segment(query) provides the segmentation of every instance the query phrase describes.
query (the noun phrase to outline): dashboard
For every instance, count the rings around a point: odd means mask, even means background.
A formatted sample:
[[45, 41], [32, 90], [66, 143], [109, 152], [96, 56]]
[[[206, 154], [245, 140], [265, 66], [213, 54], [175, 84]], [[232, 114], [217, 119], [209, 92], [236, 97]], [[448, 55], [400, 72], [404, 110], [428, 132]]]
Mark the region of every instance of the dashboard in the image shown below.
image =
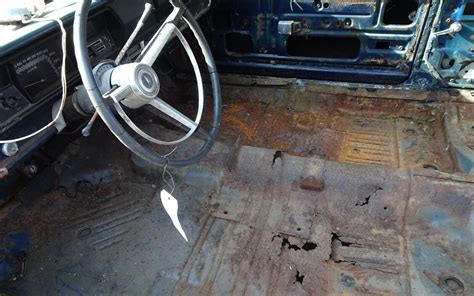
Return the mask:
[[[58, 100], [61, 92], [61, 70], [62, 58], [61, 35], [59, 28], [55, 24], [53, 32], [41, 32], [17, 41], [25, 45], [6, 54], [0, 53], [0, 138], [7, 138], [19, 130], [13, 127], [23, 121], [28, 116], [45, 105], [50, 104]], [[145, 1], [133, 1], [134, 5], [130, 5], [130, 1], [120, 0], [118, 1], [95, 1], [103, 4], [97, 5], [89, 15], [88, 28], [88, 44], [90, 61], [93, 66], [106, 59], [114, 59], [126, 39], [133, 29], [142, 12]], [[80, 81], [75, 59], [72, 37], [72, 18], [74, 6], [65, 23], [67, 34], [67, 57], [66, 68], [69, 88], [76, 86]], [[155, 15], [149, 18], [146, 25], [136, 41], [143, 41], [153, 34], [170, 11], [171, 6], [167, 0], [156, 0], [152, 3], [155, 8]], [[187, 0], [187, 6], [196, 16], [209, 6], [209, 0]], [[127, 54], [126, 58], [131, 59], [139, 53], [140, 47], [133, 45]], [[40, 126], [52, 118], [50, 110], [42, 123], [41, 119], [33, 121]]]
[[[51, 98], [56, 98], [61, 91], [61, 73], [62, 57], [61, 34], [58, 29], [46, 36], [37, 40], [4, 58], [0, 66], [1, 79], [0, 84], [0, 133], [4, 132], [26, 115], [42, 105]], [[97, 11], [91, 15], [88, 25], [89, 54], [92, 64], [96, 64], [101, 60], [109, 58], [117, 51], [119, 45], [123, 40], [123, 27], [117, 16], [108, 9]], [[72, 38], [72, 24], [68, 24], [66, 28], [67, 32], [67, 49], [66, 70], [69, 84], [72, 85], [78, 82], [79, 77], [75, 63]]]

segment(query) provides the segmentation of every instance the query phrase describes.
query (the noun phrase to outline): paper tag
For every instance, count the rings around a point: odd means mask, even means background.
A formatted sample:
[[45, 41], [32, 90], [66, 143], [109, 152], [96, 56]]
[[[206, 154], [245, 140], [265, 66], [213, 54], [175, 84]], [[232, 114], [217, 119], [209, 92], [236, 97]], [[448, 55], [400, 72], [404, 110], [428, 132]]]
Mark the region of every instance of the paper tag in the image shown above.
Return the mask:
[[188, 239], [180, 223], [178, 216], [178, 201], [169, 193], [165, 190], [163, 189], [160, 194], [161, 200], [166, 212], [167, 212], [171, 219], [173, 224], [186, 241], [188, 243]]

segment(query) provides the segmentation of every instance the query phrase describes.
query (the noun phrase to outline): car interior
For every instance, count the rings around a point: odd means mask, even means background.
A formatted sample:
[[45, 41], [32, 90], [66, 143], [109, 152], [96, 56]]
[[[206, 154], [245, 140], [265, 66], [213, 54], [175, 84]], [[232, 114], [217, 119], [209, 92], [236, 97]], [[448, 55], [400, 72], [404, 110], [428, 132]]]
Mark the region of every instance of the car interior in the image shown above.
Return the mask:
[[474, 0], [28, 0], [16, 1], [0, 0], [0, 269], [0, 296], [29, 295], [474, 295]]

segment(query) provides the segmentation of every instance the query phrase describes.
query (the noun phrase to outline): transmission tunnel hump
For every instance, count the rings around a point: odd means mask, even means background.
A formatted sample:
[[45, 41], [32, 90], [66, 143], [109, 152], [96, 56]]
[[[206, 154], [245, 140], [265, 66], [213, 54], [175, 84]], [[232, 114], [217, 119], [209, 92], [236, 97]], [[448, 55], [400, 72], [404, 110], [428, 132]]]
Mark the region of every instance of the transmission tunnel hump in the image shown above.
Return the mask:
[[245, 0], [241, 1], [219, 0], [211, 17], [210, 38], [219, 68], [224, 72], [237, 72], [243, 74], [250, 74], [358, 82], [395, 84], [403, 82], [408, 76], [413, 65], [422, 30], [430, 8], [428, 3], [421, 3], [417, 0], [404, 1], [394, 0], [338, 0], [334, 1], [320, 0], [277, 1], [269, 0]]

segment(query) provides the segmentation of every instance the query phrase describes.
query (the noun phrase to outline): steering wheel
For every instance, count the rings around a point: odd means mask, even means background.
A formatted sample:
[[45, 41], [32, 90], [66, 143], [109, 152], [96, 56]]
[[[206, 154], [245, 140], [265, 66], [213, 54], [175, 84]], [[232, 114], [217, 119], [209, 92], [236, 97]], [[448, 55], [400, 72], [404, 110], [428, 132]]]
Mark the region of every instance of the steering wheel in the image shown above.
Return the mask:
[[[91, 67], [88, 54], [86, 32], [88, 11], [92, 0], [83, 0], [78, 2], [74, 23], [74, 40], [75, 54], [81, 78], [90, 99], [98, 114], [106, 125], [119, 141], [131, 151], [149, 163], [160, 166], [184, 167], [195, 163], [200, 160], [209, 152], [216, 140], [220, 124], [222, 103], [220, 85], [215, 63], [208, 44], [202, 31], [193, 16], [180, 0], [170, 0], [173, 10], [155, 34], [134, 63], [111, 67], [102, 77], [106, 77], [99, 80], [100, 88]], [[174, 35], [178, 37], [186, 51], [191, 62], [198, 82], [199, 105], [196, 119], [192, 120], [158, 97], [160, 86], [158, 77], [152, 67], [167, 43], [171, 40]], [[180, 141], [164, 142], [153, 138], [138, 128], [126, 114], [122, 105], [132, 109], [136, 109], [151, 105], [166, 115], [172, 118], [174, 122], [189, 129], [188, 133]], [[191, 157], [178, 160], [170, 159], [144, 146], [137, 141], [127, 132], [114, 115], [105, 97], [113, 98], [115, 108], [119, 114], [130, 127], [141, 136], [151, 142], [164, 145], [175, 145], [190, 137], [197, 131], [205, 141], [202, 147]], [[210, 130], [206, 131], [199, 126], [203, 107], [204, 93], [202, 83], [202, 77], [195, 57], [189, 45], [179, 29], [178, 25], [179, 21], [184, 21], [190, 29], [198, 42], [209, 71], [213, 98], [213, 118]]]

